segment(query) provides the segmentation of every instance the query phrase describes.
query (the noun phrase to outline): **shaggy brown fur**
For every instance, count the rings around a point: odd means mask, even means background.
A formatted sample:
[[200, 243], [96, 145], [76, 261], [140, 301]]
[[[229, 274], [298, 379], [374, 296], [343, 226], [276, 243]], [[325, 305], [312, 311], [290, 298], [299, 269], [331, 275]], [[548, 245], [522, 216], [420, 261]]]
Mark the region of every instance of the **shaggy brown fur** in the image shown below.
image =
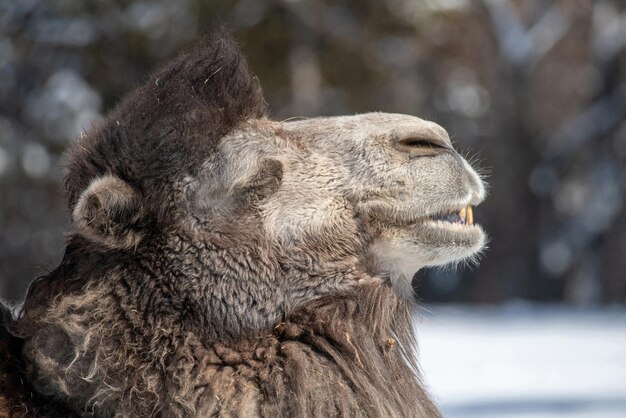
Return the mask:
[[215, 151], [223, 137], [242, 126], [249, 126], [275, 140], [289, 140], [288, 135], [263, 120], [264, 103], [257, 80], [250, 73], [233, 40], [219, 36], [210, 42], [202, 42], [151, 77], [147, 84], [129, 95], [106, 120], [69, 150], [65, 186], [75, 222], [60, 267], [32, 283], [18, 319], [14, 322], [4, 307], [0, 343], [0, 408], [11, 416], [71, 416], [63, 407], [81, 416], [368, 417], [436, 417], [440, 415], [421, 387], [409, 303], [398, 297], [386, 279], [361, 272], [355, 260], [369, 231], [363, 220], [349, 220], [355, 229], [334, 237], [311, 237], [317, 246], [307, 252], [297, 245], [281, 246], [267, 235], [257, 204], [278, 189], [284, 173], [280, 161], [264, 158], [249, 182], [229, 188], [210, 178], [207, 168], [223, 171]]
[[[409, 307], [398, 299], [388, 285], [372, 281], [350, 292], [316, 300], [296, 310], [269, 332], [238, 339], [225, 339], [209, 344], [203, 343], [194, 334], [174, 329], [162, 329], [147, 338], [134, 334], [112, 310], [92, 312], [82, 326], [105, 320], [114, 322], [102, 326], [80, 359], [53, 359], [50, 351], [45, 363], [73, 389], [60, 400], [71, 405], [90, 405], [89, 410], [100, 416], [112, 416], [123, 411], [123, 416], [172, 416], [355, 417], [436, 417], [438, 413], [419, 382]], [[69, 302], [61, 316], [79, 315], [85, 306], [95, 306], [93, 297], [113, 304], [112, 296], [95, 289], [91, 290]], [[54, 385], [45, 386], [37, 381], [39, 391], [58, 398]], [[155, 360], [143, 363], [140, 359], [149, 357]], [[49, 350], [58, 350], [62, 342]], [[45, 339], [54, 338], [46, 332]]]
[[14, 336], [8, 331], [14, 327], [14, 322], [9, 308], [0, 302], [0, 418], [34, 418], [41, 417], [58, 418], [75, 416], [73, 413], [39, 394], [31, 386], [23, 377], [24, 372], [20, 352], [23, 344], [22, 340]]

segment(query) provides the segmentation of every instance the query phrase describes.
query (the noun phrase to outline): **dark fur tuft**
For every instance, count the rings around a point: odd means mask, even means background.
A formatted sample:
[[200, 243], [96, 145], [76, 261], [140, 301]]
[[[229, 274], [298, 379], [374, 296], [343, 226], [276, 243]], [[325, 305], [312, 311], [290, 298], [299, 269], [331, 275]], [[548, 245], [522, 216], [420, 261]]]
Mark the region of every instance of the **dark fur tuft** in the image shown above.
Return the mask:
[[150, 195], [162, 185], [162, 180], [192, 169], [197, 161], [190, 160], [190, 155], [200, 158], [216, 146], [217, 141], [240, 123], [249, 119], [262, 117], [265, 112], [265, 104], [258, 79], [249, 72], [246, 61], [232, 37], [222, 32], [196, 43], [194, 47], [154, 73], [146, 84], [129, 94], [111, 113], [102, 125], [97, 127], [80, 139], [67, 154], [67, 173], [65, 183], [70, 209], [75, 205], [81, 193], [95, 178], [107, 174], [112, 174], [131, 184], [146, 195]]

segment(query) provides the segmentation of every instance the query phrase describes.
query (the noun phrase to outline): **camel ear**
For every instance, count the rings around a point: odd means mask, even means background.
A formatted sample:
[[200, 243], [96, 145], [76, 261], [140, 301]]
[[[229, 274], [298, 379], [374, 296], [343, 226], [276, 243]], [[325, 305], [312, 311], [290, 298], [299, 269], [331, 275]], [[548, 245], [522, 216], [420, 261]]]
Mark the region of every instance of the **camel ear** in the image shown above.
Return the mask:
[[128, 249], [136, 247], [141, 239], [141, 232], [138, 227], [141, 213], [140, 195], [128, 184], [122, 180], [111, 175], [106, 175], [92, 181], [86, 190], [81, 195], [73, 211], [73, 221], [78, 233], [89, 239], [100, 243], [110, 248], [119, 249]]

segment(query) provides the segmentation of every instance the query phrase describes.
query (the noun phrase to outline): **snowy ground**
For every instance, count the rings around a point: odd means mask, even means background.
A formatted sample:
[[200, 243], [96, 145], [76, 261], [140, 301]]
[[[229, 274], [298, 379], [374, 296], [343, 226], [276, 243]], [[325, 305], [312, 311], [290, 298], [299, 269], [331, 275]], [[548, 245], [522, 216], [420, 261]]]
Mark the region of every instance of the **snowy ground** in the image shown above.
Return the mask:
[[446, 418], [626, 418], [626, 309], [578, 310], [568, 308], [513, 305], [504, 307], [484, 308], [428, 306], [417, 320], [421, 362], [426, 381]]

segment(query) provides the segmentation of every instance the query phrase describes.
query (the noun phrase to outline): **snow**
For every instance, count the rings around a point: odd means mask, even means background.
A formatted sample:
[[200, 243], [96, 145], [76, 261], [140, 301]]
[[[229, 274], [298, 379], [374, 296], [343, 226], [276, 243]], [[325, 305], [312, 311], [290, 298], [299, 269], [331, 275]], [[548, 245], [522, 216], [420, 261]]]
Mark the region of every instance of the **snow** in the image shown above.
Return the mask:
[[446, 418], [626, 418], [626, 310], [622, 308], [610, 308], [602, 310], [583, 310], [571, 308], [515, 304], [502, 307], [468, 307], [430, 306], [421, 311], [416, 320], [421, 362], [426, 383]]

